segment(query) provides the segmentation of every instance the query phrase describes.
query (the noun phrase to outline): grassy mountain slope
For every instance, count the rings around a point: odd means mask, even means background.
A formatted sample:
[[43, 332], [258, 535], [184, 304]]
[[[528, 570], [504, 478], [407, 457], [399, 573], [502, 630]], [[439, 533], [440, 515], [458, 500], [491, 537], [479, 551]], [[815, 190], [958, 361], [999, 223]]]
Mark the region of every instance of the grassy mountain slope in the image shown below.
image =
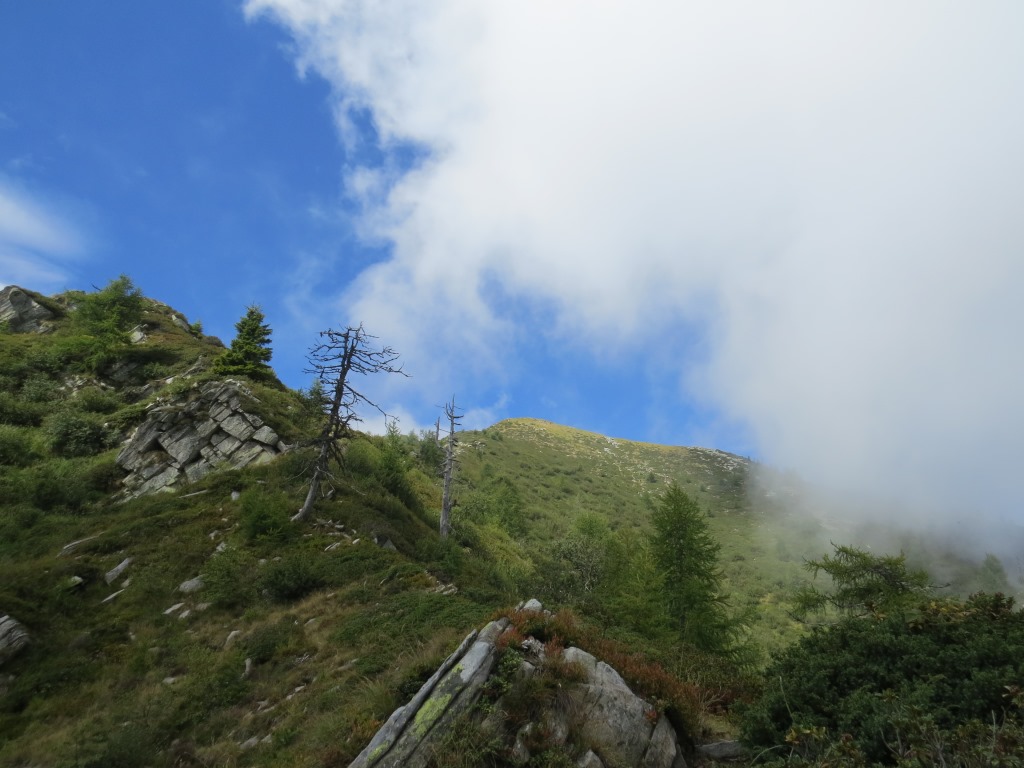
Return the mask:
[[[300, 448], [265, 467], [216, 473], [180, 491], [118, 503], [112, 499], [122, 473], [115, 461], [119, 446], [152, 405], [172, 402], [214, 375], [208, 366], [224, 345], [198, 332], [164, 305], [144, 299], [142, 317], [146, 339], [135, 344], [102, 338], [76, 323], [71, 307], [81, 296], [71, 295], [50, 303], [62, 314], [51, 334], [0, 334], [0, 613], [10, 613], [27, 628], [33, 642], [0, 670], [0, 764], [15, 766], [245, 765], [346, 765], [392, 709], [408, 696], [460, 638], [506, 601], [504, 586], [481, 558], [439, 541], [430, 508], [438, 506], [436, 487], [404, 452], [396, 456], [380, 438], [359, 438], [350, 445], [352, 471], [338, 473], [335, 496], [318, 507], [315, 524], [295, 527], [287, 518], [301, 503], [310, 455]], [[264, 377], [244, 384], [255, 395], [250, 405], [289, 442], [300, 442], [316, 426], [303, 397]], [[206, 583], [198, 592], [182, 593], [179, 585], [200, 575]], [[130, 557], [128, 568], [108, 584], [106, 574]], [[384, 471], [386, 459], [401, 469], [397, 477]]]
[[805, 579], [802, 558], [820, 553], [821, 531], [818, 523], [790, 515], [784, 506], [764, 496], [756, 505], [747, 490], [753, 466], [748, 459], [711, 449], [664, 446], [613, 439], [535, 419], [509, 419], [480, 432], [468, 432], [463, 436], [462, 465], [463, 496], [470, 498], [500, 477], [511, 481], [520, 492], [528, 522], [524, 537], [531, 547], [542, 547], [567, 536], [580, 516], [596, 515], [607, 521], [610, 530], [640, 537], [649, 533], [651, 507], [670, 482], [676, 482], [706, 510], [711, 531], [721, 545], [721, 564], [725, 573], [724, 586], [738, 608], [748, 608], [757, 644], [766, 651], [781, 647], [799, 634], [801, 626], [789, 617], [791, 590]]
[[[622, 640], [638, 676], [656, 677], [654, 662], [691, 683], [702, 714], [717, 710], [735, 671], [707, 672], [712, 661], [680, 649], [669, 632], [634, 621], [653, 583], [631, 583], [658, 497], [673, 480], [699, 501], [720, 544], [725, 587], [760, 651], [780, 649], [802, 631], [788, 615], [793, 588], [806, 578], [801, 562], [822, 552], [822, 526], [793, 512], [784, 482], [771, 495], [757, 489], [751, 462], [719, 451], [630, 443], [526, 418], [504, 421], [484, 431], [462, 433], [454, 538], [438, 538], [438, 447], [428, 437], [356, 435], [346, 443], [346, 466], [335, 470], [333, 493], [303, 526], [288, 521], [304, 497], [312, 455], [301, 443], [316, 431], [316, 407], [269, 376], [247, 382], [257, 414], [297, 448], [264, 466], [214, 473], [183, 489], [118, 503], [118, 449], [151, 406], [172, 401], [217, 375], [210, 365], [224, 347], [159, 302], [143, 301], [144, 341], [104, 337], [74, 318], [84, 293], [45, 300], [60, 315], [51, 334], [0, 334], [0, 612], [16, 617], [31, 633], [32, 645], [0, 669], [0, 766], [347, 766], [386, 716], [411, 695], [462, 637], [496, 611], [533, 595], [576, 608], [587, 628], [578, 633], [606, 644]], [[597, 588], [569, 578], [562, 543], [582, 539], [585, 556], [597, 554]], [[181, 587], [199, 575], [205, 586], [191, 593]], [[107, 581], [107, 573], [130, 557], [125, 572]]]

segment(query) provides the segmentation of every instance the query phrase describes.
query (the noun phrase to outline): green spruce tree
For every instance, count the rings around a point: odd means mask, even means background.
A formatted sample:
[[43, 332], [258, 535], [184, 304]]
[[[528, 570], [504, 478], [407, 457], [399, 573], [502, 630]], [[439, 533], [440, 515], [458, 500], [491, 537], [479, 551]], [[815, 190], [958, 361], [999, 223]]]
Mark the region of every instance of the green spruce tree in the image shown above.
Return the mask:
[[236, 324], [236, 336], [231, 345], [215, 362], [215, 370], [219, 373], [229, 375], [243, 375], [251, 377], [262, 378], [273, 374], [268, 364], [272, 356], [270, 345], [271, 329], [265, 322], [265, 317], [258, 304], [248, 306], [246, 313]]

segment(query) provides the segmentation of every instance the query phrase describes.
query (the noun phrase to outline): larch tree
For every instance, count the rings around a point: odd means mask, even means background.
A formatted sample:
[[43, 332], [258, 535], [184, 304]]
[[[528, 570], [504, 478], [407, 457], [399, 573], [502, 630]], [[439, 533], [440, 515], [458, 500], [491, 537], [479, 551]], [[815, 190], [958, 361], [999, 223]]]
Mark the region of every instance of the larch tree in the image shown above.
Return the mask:
[[718, 564], [720, 546], [711, 535], [707, 522], [696, 501], [688, 495], [674, 482], [667, 490], [652, 515], [654, 534], [651, 541], [652, 551], [663, 578], [663, 593], [668, 611], [677, 625], [684, 640], [704, 650], [719, 651], [728, 649], [735, 629], [725, 610], [725, 599], [720, 590], [722, 574]]
[[376, 338], [366, 332], [361, 323], [358, 327], [349, 327], [342, 331], [328, 330], [320, 332], [321, 342], [312, 348], [308, 356], [310, 367], [307, 372], [315, 374], [329, 402], [321, 431], [314, 442], [317, 448], [310, 485], [304, 503], [291, 520], [298, 522], [307, 518], [321, 492], [323, 482], [330, 480], [330, 464], [332, 459], [341, 460], [339, 441], [351, 434], [354, 424], [362, 421], [355, 410], [360, 406], [368, 406], [384, 414], [382, 408], [353, 386], [353, 377], [385, 372], [406, 375], [397, 363], [399, 354], [389, 347], [378, 348], [374, 345]]

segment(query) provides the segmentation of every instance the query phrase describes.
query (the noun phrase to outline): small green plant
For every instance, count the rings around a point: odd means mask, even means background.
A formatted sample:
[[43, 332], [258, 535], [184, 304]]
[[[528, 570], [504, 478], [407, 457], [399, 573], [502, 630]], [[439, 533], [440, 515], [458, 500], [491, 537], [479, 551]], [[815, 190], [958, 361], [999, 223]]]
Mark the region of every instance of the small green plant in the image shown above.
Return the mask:
[[22, 399], [32, 403], [48, 403], [57, 399], [59, 394], [59, 387], [56, 381], [44, 374], [37, 373], [28, 377], [22, 385], [20, 395]]

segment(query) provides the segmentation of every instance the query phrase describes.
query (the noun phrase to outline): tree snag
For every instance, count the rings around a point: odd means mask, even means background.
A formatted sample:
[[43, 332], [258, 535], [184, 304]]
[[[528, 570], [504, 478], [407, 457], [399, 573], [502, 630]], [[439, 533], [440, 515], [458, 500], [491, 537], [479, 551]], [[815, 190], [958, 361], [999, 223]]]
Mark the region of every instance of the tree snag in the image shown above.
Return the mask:
[[330, 459], [342, 460], [337, 441], [351, 434], [353, 424], [361, 421], [355, 409], [361, 404], [374, 408], [386, 416], [380, 406], [355, 389], [351, 382], [352, 374], [365, 375], [383, 372], [407, 375], [396, 362], [400, 355], [389, 347], [377, 349], [370, 346], [377, 338], [366, 332], [361, 323], [358, 327], [348, 327], [343, 331], [327, 330], [320, 333], [322, 341], [311, 349], [308, 358], [311, 366], [305, 372], [316, 374], [324, 391], [331, 393], [329, 410], [325, 413], [325, 423], [314, 443], [318, 448], [309, 489], [302, 507], [291, 519], [296, 522], [306, 520], [320, 492], [322, 482], [330, 478]]
[[455, 454], [457, 440], [455, 431], [461, 417], [456, 408], [454, 394], [451, 402], [446, 404], [444, 410], [449, 422], [449, 433], [445, 456], [443, 479], [443, 491], [440, 524], [440, 537], [445, 540], [451, 532], [450, 515], [453, 504], [451, 489], [454, 472], [457, 467], [457, 460]]

